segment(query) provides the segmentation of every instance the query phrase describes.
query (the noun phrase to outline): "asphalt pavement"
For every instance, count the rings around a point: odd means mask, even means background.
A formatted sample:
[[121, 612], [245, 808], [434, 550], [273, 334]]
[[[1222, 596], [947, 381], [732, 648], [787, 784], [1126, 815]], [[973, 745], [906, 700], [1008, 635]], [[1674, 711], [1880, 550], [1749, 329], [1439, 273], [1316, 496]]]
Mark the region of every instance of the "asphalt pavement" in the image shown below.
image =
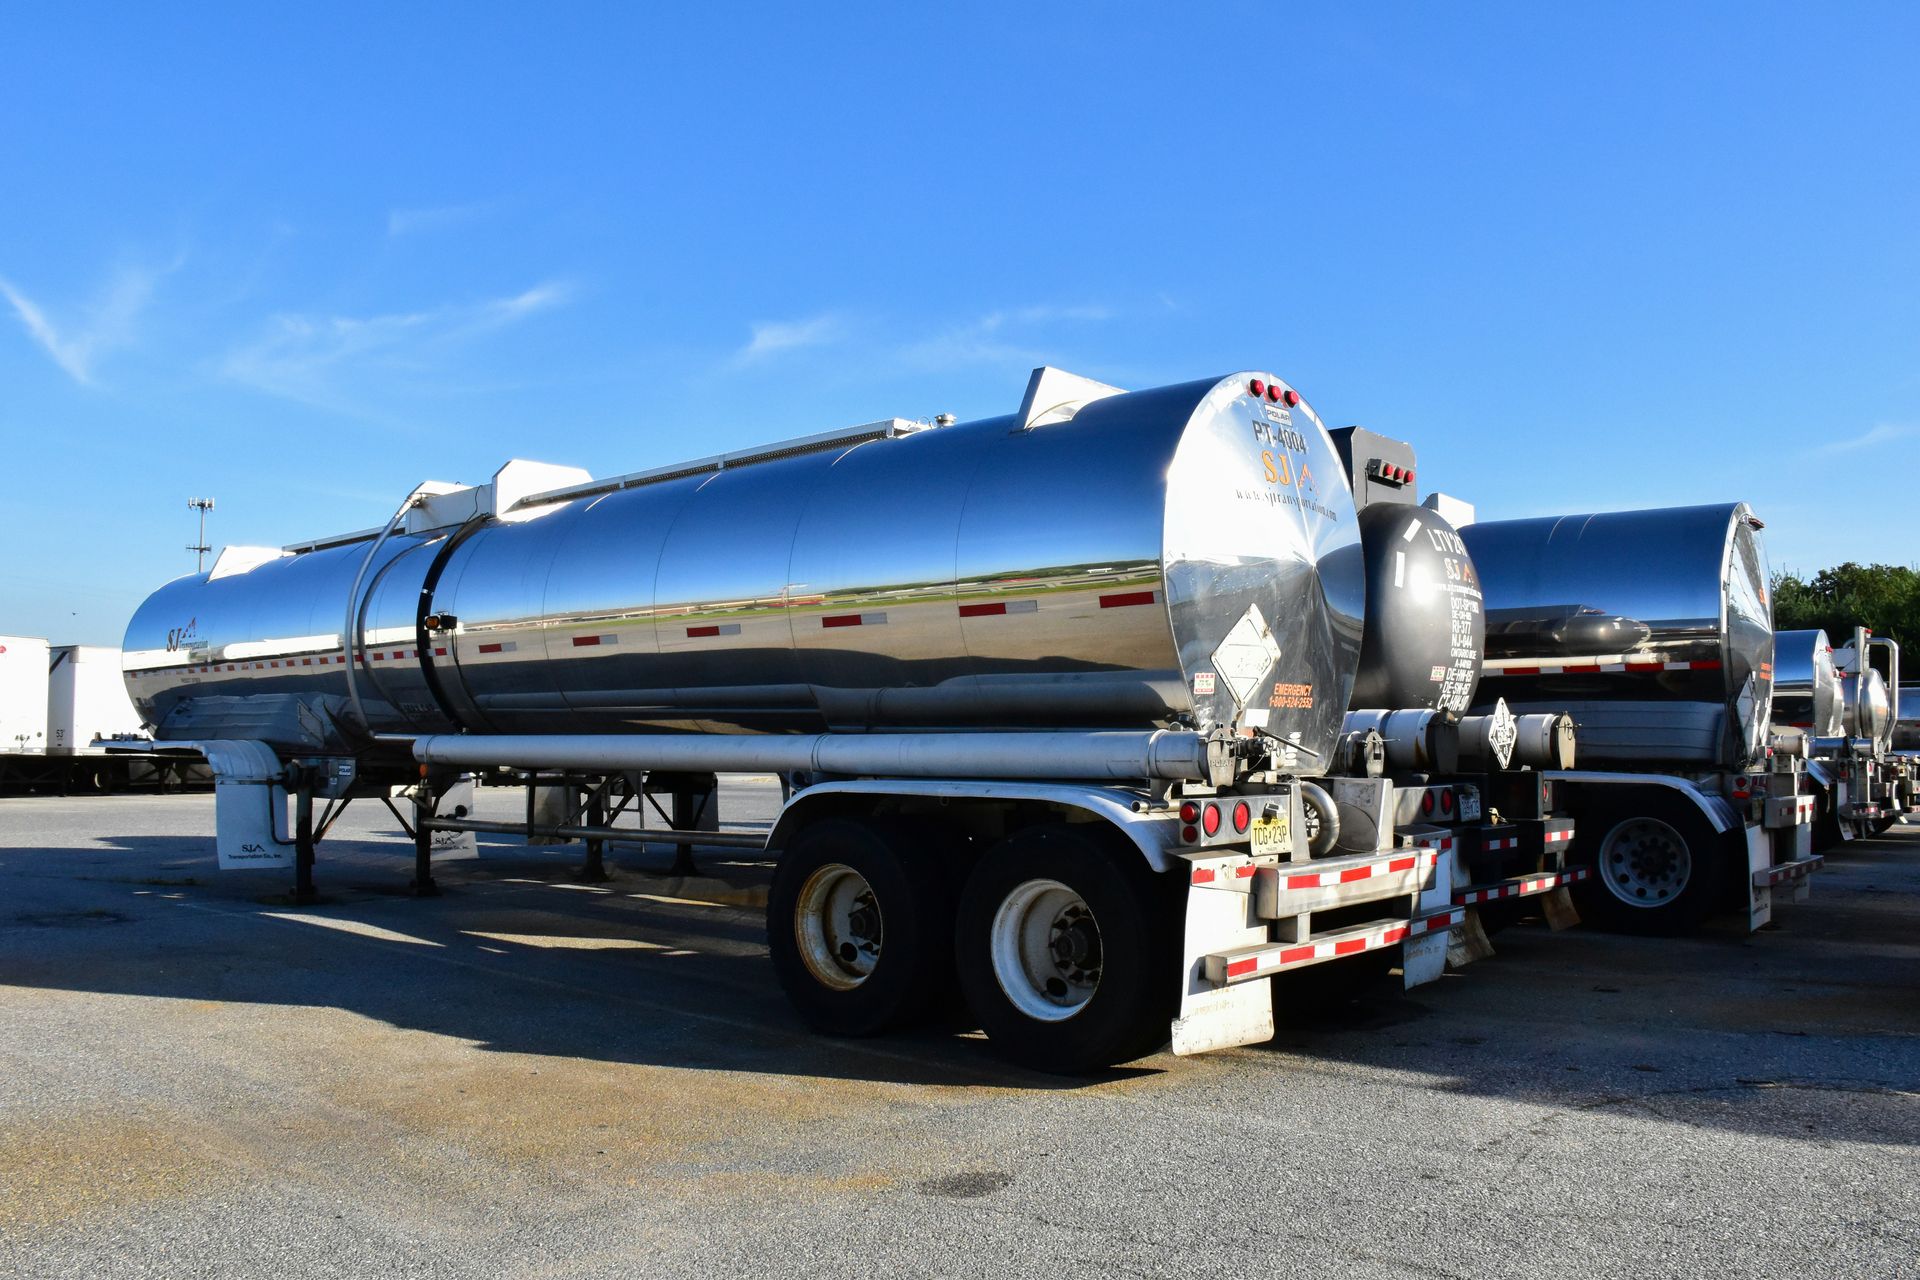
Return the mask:
[[[26, 1277], [1101, 1275], [1680, 1276], [1920, 1276], [1920, 826], [1835, 852], [1804, 902], [1752, 937], [1728, 923], [1690, 941], [1637, 939], [1523, 923], [1496, 935], [1497, 955], [1431, 985], [1286, 1026], [1276, 1043], [1181, 1060], [1163, 1054], [1089, 1082], [1055, 1079], [1002, 1065], [977, 1036], [947, 1025], [869, 1042], [824, 1041], [805, 1032], [772, 983], [761, 916], [768, 870], [735, 852], [708, 851], [695, 878], [673, 878], [665, 850], [616, 850], [612, 882], [581, 883], [578, 850], [482, 838], [480, 858], [441, 865], [442, 897], [408, 897], [411, 850], [380, 807], [354, 805], [320, 849], [321, 905], [289, 906], [286, 872], [214, 870], [211, 796], [0, 799], [0, 1275]], [[721, 802], [727, 825], [766, 824], [778, 805], [770, 783], [730, 783]], [[487, 793], [480, 813], [510, 812], [512, 797]]]

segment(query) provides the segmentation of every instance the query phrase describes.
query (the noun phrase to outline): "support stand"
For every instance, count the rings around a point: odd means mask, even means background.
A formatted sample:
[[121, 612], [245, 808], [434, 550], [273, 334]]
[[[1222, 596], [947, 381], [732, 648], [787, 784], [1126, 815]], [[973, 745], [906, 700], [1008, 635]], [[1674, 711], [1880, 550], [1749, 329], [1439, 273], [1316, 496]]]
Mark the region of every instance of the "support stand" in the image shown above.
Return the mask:
[[429, 825], [436, 808], [436, 797], [429, 782], [423, 778], [415, 791], [413, 833], [415, 845], [415, 868], [409, 891], [414, 897], [430, 897], [439, 896], [440, 891], [433, 876], [431, 863], [433, 832]]
[[295, 792], [295, 883], [292, 893], [292, 901], [298, 905], [309, 905], [318, 901], [319, 896], [314, 884], [313, 873], [315, 854], [312, 786], [302, 781]]
[[[606, 882], [610, 877], [604, 865], [604, 839], [589, 836], [585, 839], [586, 857], [579, 874], [580, 880], [590, 883]], [[588, 785], [585, 809], [587, 825], [592, 828], [603, 827], [606, 823], [606, 807], [604, 786]]]

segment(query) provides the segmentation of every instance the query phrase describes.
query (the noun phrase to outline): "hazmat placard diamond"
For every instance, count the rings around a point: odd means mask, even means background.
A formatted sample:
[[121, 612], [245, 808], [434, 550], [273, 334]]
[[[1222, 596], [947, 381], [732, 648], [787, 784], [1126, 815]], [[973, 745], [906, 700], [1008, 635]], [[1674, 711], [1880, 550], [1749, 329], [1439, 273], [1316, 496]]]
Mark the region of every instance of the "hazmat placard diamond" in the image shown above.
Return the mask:
[[1234, 697], [1236, 706], [1244, 706], [1262, 685], [1268, 673], [1281, 656], [1280, 648], [1256, 603], [1249, 607], [1211, 656], [1213, 667]]

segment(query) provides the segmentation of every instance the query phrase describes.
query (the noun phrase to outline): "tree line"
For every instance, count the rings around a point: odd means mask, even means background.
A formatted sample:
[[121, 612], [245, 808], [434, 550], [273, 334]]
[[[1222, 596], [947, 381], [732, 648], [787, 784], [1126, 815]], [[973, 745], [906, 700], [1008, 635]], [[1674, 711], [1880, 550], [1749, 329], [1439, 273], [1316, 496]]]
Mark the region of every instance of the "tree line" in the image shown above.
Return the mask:
[[1908, 662], [1920, 662], [1920, 571], [1914, 567], [1847, 562], [1804, 578], [1793, 572], [1778, 572], [1772, 579], [1775, 630], [1823, 629], [1835, 646], [1846, 643], [1855, 625], [1867, 626], [1876, 636], [1887, 636], [1899, 643]]

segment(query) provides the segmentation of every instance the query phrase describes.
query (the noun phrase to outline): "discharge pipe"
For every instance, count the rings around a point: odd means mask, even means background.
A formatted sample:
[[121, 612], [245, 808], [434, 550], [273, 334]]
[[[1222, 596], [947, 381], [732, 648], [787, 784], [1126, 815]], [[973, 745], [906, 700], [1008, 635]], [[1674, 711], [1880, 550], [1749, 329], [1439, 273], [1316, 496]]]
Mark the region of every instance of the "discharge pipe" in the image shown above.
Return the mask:
[[1147, 732], [1019, 732], [766, 735], [428, 735], [413, 739], [413, 756], [421, 763], [473, 768], [495, 766], [605, 773], [629, 770], [688, 772], [777, 773], [804, 772], [829, 775], [931, 778], [1089, 780], [1200, 780], [1208, 778], [1207, 740], [1191, 731], [1159, 730]]

